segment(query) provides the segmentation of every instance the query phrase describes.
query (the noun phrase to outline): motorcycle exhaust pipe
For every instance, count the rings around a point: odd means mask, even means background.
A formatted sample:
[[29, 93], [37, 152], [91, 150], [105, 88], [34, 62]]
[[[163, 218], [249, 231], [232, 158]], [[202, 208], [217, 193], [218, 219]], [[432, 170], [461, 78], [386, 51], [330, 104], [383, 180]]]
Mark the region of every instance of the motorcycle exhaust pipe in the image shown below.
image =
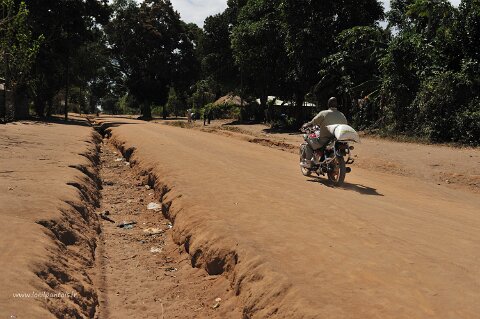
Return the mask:
[[346, 167], [346, 173], [351, 173], [352, 169], [350, 167]]

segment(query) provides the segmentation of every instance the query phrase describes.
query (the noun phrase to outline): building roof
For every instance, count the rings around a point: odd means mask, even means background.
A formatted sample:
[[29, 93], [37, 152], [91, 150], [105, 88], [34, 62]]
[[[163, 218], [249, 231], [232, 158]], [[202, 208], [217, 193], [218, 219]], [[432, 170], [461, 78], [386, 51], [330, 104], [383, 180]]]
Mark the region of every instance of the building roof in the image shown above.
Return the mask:
[[[236, 96], [231, 93], [228, 94], [220, 98], [212, 104], [215, 104], [213, 105], [231, 104], [239, 106], [241, 106], [241, 98], [238, 96]], [[245, 103], [244, 104], [245, 106]]]

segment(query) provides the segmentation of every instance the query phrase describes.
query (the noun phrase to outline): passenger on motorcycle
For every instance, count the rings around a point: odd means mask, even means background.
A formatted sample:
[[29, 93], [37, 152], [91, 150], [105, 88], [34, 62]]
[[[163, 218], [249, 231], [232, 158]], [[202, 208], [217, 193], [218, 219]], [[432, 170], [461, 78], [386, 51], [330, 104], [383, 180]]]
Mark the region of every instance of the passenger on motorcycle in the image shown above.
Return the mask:
[[313, 158], [314, 151], [323, 151], [323, 149], [327, 144], [332, 136], [330, 132], [328, 131], [327, 126], [337, 124], [349, 124], [344, 114], [337, 110], [337, 100], [335, 97], [331, 97], [328, 101], [328, 110], [324, 110], [317, 114], [310, 122], [306, 123], [302, 126], [304, 128], [314, 126], [316, 125], [320, 127], [320, 135], [317, 137], [309, 137], [307, 140], [308, 144], [306, 150], [307, 166], [311, 165]]

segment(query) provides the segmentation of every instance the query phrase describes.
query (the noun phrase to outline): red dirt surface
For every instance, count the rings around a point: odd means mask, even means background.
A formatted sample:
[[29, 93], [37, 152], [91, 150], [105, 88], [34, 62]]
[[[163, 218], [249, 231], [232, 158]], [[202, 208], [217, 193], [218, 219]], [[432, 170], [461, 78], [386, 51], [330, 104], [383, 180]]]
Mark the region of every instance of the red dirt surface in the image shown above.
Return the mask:
[[[366, 139], [356, 147], [356, 160], [343, 188], [332, 188], [323, 178], [305, 178], [299, 172], [297, 148], [302, 136], [267, 132], [261, 125], [239, 126], [216, 124], [206, 128], [196, 124], [194, 130], [116, 117], [102, 117], [100, 131], [111, 138], [103, 140], [85, 121], [76, 118], [67, 124], [24, 122], [0, 126], [0, 250], [0, 317], [13, 318], [404, 318], [477, 318], [480, 311], [480, 199], [478, 195], [480, 151], [476, 149], [458, 149]], [[118, 222], [136, 221], [132, 229], [118, 228]], [[155, 211], [145, 209], [149, 202], [158, 202], [162, 209]], [[147, 228], [162, 229], [158, 235], [144, 235]], [[45, 293], [70, 293], [70, 296], [44, 297]], [[108, 210], [113, 223], [99, 217]], [[18, 294], [38, 294], [27, 298]]]
[[[442, 185], [447, 185], [451, 188], [467, 190], [480, 194], [480, 149], [466, 147], [462, 148], [440, 145], [432, 145], [398, 142], [367, 136], [362, 136], [362, 144], [356, 145], [355, 156], [355, 167], [402, 176], [406, 176]], [[268, 126], [261, 124], [244, 125], [246, 124], [232, 125], [230, 120], [214, 120], [210, 126], [204, 126], [199, 121], [192, 125], [188, 125], [182, 121], [172, 121], [166, 122], [157, 120], [158, 123], [178, 125], [203, 131], [231, 137], [294, 153], [298, 153], [298, 145], [304, 141], [300, 133], [280, 133], [270, 130]]]
[[480, 199], [478, 195], [418, 179], [355, 168], [344, 188], [331, 188], [321, 179], [300, 176], [297, 155], [223, 136], [151, 123], [115, 118], [103, 120], [116, 144], [125, 152], [131, 154], [130, 163], [148, 172], [155, 179], [155, 188], [162, 191], [164, 214], [174, 221], [173, 237], [176, 242], [184, 245], [196, 267], [203, 268], [213, 274], [222, 274], [230, 281], [242, 304], [245, 317], [257, 318], [271, 317], [280, 318], [476, 318], [480, 312], [480, 270], [478, 262], [480, 247]]
[[[0, 126], [0, 217], [0, 318], [61, 318], [88, 317], [94, 313], [97, 305], [96, 292], [89, 276], [85, 270], [93, 266], [93, 258], [97, 234], [99, 230], [98, 220], [93, 214], [95, 202], [98, 202], [97, 180], [90, 178], [95, 176], [96, 143], [100, 139], [85, 122], [62, 124], [23, 122]], [[57, 293], [57, 297], [44, 298], [46, 293]], [[59, 295], [62, 293], [71, 293], [70, 297]]]
[[[210, 276], [205, 270], [192, 267], [189, 255], [173, 242], [171, 224], [160, 211], [146, 210], [148, 202], [157, 202], [161, 192], [149, 188], [150, 181], [147, 173], [131, 169], [111, 146], [104, 145], [99, 134], [84, 120], [77, 118], [67, 123], [24, 122], [0, 126], [0, 189], [0, 215], [2, 219], [0, 226], [0, 318], [226, 318], [241, 318], [241, 308], [229, 283], [224, 276]], [[130, 230], [116, 227], [123, 220], [136, 220], [135, 228]], [[119, 221], [113, 224], [102, 218], [101, 213], [109, 209], [109, 218]], [[161, 230], [160, 234], [148, 235], [143, 231], [155, 227]]]

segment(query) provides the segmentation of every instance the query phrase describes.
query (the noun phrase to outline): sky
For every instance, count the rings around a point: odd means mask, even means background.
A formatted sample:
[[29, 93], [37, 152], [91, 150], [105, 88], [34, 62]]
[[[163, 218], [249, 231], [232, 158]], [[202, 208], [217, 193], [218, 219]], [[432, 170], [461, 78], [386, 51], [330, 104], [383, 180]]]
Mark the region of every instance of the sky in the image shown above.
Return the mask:
[[[206, 17], [215, 14], [219, 13], [224, 11], [227, 6], [227, 0], [171, 0], [173, 6], [180, 14], [182, 18], [185, 22], [191, 22], [195, 23], [203, 28], [203, 23]], [[388, 11], [389, 7], [389, 0], [382, 0], [384, 6]], [[461, 0], [450, 0], [454, 6], [458, 6]]]
[[174, 9], [180, 13], [182, 20], [188, 23], [192, 22], [202, 27], [203, 27], [203, 23], [206, 17], [222, 12], [226, 9], [227, 5], [227, 0], [171, 0]]

